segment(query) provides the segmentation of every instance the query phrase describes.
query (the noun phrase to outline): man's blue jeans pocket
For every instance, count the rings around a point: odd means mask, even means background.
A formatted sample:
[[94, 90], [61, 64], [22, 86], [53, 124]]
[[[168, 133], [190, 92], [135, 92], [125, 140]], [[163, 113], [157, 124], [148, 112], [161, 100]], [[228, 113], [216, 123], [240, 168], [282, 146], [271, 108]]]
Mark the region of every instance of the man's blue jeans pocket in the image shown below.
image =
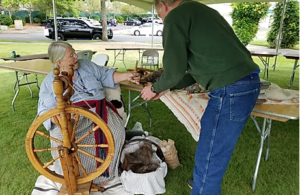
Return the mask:
[[[230, 94], [230, 120], [233, 121], [240, 122], [248, 119], [249, 116], [254, 107], [259, 89], [258, 90], [257, 88], [252, 90], [244, 92]], [[254, 102], [251, 104], [249, 104], [249, 102]]]

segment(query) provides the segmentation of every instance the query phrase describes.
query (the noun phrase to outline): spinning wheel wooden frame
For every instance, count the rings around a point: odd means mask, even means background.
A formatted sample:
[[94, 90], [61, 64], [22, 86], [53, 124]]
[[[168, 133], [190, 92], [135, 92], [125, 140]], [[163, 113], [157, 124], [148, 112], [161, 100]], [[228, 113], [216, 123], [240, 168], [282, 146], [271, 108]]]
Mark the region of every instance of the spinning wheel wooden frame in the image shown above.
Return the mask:
[[[73, 85], [72, 78], [74, 73], [71, 65], [70, 68], [67, 72], [60, 72], [58, 68], [53, 70], [55, 77], [53, 83], [54, 92], [57, 98], [57, 107], [44, 113], [36, 119], [30, 127], [26, 136], [26, 150], [28, 157], [32, 164], [39, 173], [56, 182], [64, 184], [60, 194], [89, 194], [91, 186], [91, 181], [99, 176], [107, 169], [111, 162], [114, 154], [114, 143], [112, 135], [106, 123], [96, 114], [86, 109], [78, 107], [72, 105], [70, 99], [74, 92], [72, 86]], [[62, 135], [62, 141], [56, 138], [51, 136], [39, 129], [47, 119], [52, 119], [57, 125], [61, 131]], [[95, 126], [78, 139], [75, 139], [75, 134], [80, 116], [85, 117], [94, 122]], [[100, 128], [107, 140], [107, 144], [81, 144], [80, 141], [84, 139], [89, 135], [98, 130]], [[91, 158], [100, 163], [100, 165], [94, 171], [87, 173], [77, 153], [81, 153]], [[38, 136], [49, 139], [59, 144], [59, 146], [54, 148], [35, 148], [35, 138]], [[107, 150], [106, 158], [102, 159], [91, 154], [82, 149], [87, 147], [106, 148]], [[51, 160], [49, 162], [43, 163], [38, 154], [39, 153], [47, 152], [48, 151], [58, 151], [58, 157]], [[58, 160], [60, 160], [61, 166], [63, 171], [63, 175], [58, 175], [48, 167]], [[62, 191], [66, 188], [67, 192]]]

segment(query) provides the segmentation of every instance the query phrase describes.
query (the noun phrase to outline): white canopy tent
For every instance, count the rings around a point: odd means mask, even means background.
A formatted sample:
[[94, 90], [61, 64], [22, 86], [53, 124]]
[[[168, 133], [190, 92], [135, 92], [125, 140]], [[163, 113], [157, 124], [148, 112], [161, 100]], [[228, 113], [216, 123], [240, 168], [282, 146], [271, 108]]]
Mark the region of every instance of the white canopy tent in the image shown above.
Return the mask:
[[[267, 2], [283, 2], [284, 6], [283, 7], [282, 15], [281, 19], [280, 26], [277, 38], [276, 51], [277, 55], [278, 54], [279, 47], [282, 39], [282, 29], [284, 17], [286, 6], [286, 0], [195, 0], [205, 4], [215, 4], [226, 3], [245, 2], [262, 2], [260, 1]], [[144, 9], [150, 11], [154, 12], [153, 0], [116, 0], [118, 1], [130, 4]], [[55, 5], [55, 0], [51, 0], [53, 1], [53, 12], [54, 18], [55, 32], [57, 32], [56, 10]], [[153, 28], [152, 30], [152, 47], [153, 45]], [[55, 40], [57, 40], [57, 33], [55, 33]], [[276, 65], [277, 56], [276, 57], [275, 64], [273, 65]]]
[[[214, 4], [227, 3], [244, 2], [278, 2], [282, 2], [285, 0], [195, 0], [205, 4]], [[144, 9], [150, 11], [152, 10], [153, 0], [116, 0], [119, 1], [124, 2], [130, 4]]]
[[[285, 12], [286, 4], [286, 0], [195, 0], [205, 4], [215, 4], [226, 3], [245, 2], [283, 2], [284, 6], [284, 8], [282, 14], [280, 26], [277, 39], [276, 49], [276, 53], [278, 53], [278, 51], [282, 38], [282, 29], [284, 16]], [[152, 10], [153, 8], [153, 0], [117, 0], [119, 1], [127, 3], [144, 9], [147, 10]], [[277, 55], [276, 58], [277, 60]], [[275, 63], [276, 65], [276, 60]]]

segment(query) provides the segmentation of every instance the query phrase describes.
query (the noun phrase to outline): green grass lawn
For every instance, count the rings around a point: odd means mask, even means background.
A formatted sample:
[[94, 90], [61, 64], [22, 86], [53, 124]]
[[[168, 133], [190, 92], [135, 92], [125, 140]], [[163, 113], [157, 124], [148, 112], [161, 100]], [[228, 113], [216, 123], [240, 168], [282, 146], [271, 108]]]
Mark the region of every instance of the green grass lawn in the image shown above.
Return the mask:
[[[222, 184], [222, 195], [294, 195], [299, 194], [299, 121], [278, 122], [273, 121], [272, 125], [269, 161], [261, 161], [255, 193], [251, 192], [251, 187], [259, 146], [260, 136], [256, 129], [252, 120], [249, 120], [246, 125], [238, 142]], [[15, 104], [16, 111], [13, 113], [11, 107], [11, 102], [14, 94], [13, 89], [15, 78], [15, 72], [0, 69], [0, 81], [1, 85], [0, 102], [0, 146], [1, 150], [0, 171], [0, 195], [29, 195], [39, 174], [32, 166], [27, 157], [25, 149], [25, 138], [27, 131], [37, 114], [38, 90], [36, 86], [32, 86], [34, 97], [30, 98], [30, 93], [26, 87], [22, 88]], [[149, 108], [153, 117], [153, 127], [148, 129], [149, 120], [145, 108], [139, 106], [133, 110], [131, 119], [128, 126], [130, 130], [138, 120], [142, 123], [144, 128], [152, 133], [161, 139], [172, 139], [175, 141], [181, 166], [173, 170], [169, 169], [166, 179], [166, 195], [188, 195], [190, 191], [186, 184], [186, 180], [192, 176], [196, 143], [184, 127], [173, 114], [160, 100], [149, 102]], [[279, 85], [285, 89], [288, 85], [292, 70], [293, 61], [280, 56], [278, 60], [276, 71], [269, 71], [269, 80]], [[47, 52], [48, 43], [30, 44], [20, 44], [0, 44], [0, 57], [8, 57], [13, 49], [19, 54], [23, 55]], [[85, 44], [81, 45], [74, 44], [75, 49], [90, 49], [109, 54], [111, 60], [108, 65], [112, 65], [113, 53], [105, 51], [104, 46], [97, 46]], [[126, 64], [129, 67], [134, 67], [134, 63], [138, 57], [138, 53], [133, 51], [126, 53]], [[292, 89], [299, 90], [299, 72], [297, 68], [296, 75]], [[126, 104], [128, 101], [128, 90], [121, 90]], [[124, 70], [123, 66], [119, 61], [115, 64], [120, 70]], [[264, 69], [258, 58], [253, 59]], [[30, 75], [30, 79], [34, 80], [34, 75]], [[39, 81], [43, 81], [43, 77], [39, 76]], [[263, 121], [259, 119], [260, 124]]]
[[[258, 39], [251, 41], [249, 44], [251, 45], [264, 46], [268, 47], [268, 42], [265, 40], [259, 40]], [[293, 47], [294, 48], [292, 49], [299, 50], [299, 43], [297, 44]]]

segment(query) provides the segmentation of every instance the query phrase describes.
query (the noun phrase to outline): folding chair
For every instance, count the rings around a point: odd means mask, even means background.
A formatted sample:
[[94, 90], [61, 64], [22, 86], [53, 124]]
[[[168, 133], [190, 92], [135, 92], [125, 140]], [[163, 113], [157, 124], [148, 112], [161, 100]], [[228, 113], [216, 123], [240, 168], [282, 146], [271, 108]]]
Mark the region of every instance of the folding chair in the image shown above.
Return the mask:
[[158, 70], [159, 64], [159, 55], [158, 51], [154, 50], [147, 50], [143, 52], [140, 66], [143, 67], [145, 67], [149, 66], [151, 70], [152, 67], [156, 67]]
[[93, 62], [100, 66], [107, 66], [109, 60], [109, 56], [106, 54], [96, 54], [93, 59]]
[[93, 55], [93, 51], [91, 50], [82, 50], [77, 52], [76, 52], [78, 56], [78, 59], [86, 59], [91, 60]]

